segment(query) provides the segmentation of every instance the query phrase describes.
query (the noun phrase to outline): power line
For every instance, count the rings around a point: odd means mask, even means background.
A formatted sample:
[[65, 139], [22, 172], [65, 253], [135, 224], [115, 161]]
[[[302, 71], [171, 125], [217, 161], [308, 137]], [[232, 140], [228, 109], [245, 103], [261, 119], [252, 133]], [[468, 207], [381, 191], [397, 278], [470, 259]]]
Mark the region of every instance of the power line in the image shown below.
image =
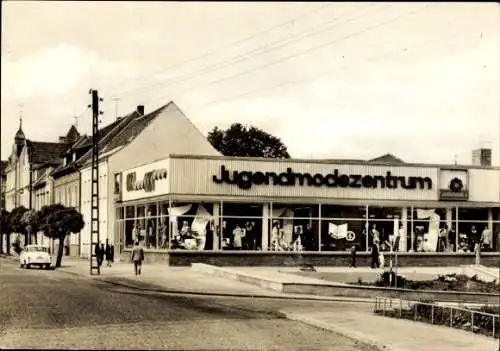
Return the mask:
[[155, 71], [149, 73], [145, 75], [137, 76], [133, 78], [124, 80], [118, 83], [113, 84], [115, 85], [119, 85], [161, 73], [176, 68], [186, 65], [193, 62], [199, 61], [202, 59], [213, 55], [220, 51], [225, 50], [232, 47], [251, 40], [255, 38], [263, 35], [273, 31], [279, 28], [292, 24], [300, 20], [311, 16], [316, 13], [324, 10], [326, 8], [331, 7], [335, 4], [326, 4], [328, 5], [323, 5], [311, 11], [309, 11], [304, 14], [285, 21], [278, 24], [272, 27], [262, 31], [254, 33], [246, 37], [237, 40], [228, 44], [215, 49], [211, 50], [200, 55], [174, 64]]
[[[140, 95], [159, 87], [165, 87], [188, 80], [199, 77], [201, 75], [222, 69], [277, 49], [288, 45], [296, 41], [297, 38], [304, 37], [298, 40], [300, 40], [331, 29], [336, 27], [342, 24], [346, 24], [370, 14], [372, 12], [394, 6], [395, 5], [386, 5], [382, 7], [373, 5], [369, 7], [376, 7], [375, 10], [365, 12], [339, 23], [336, 21], [341, 17], [335, 17], [335, 19], [327, 21], [309, 28], [307, 30], [287, 38], [278, 40], [268, 44], [256, 48], [234, 57], [184, 75], [179, 75], [162, 82], [150, 85], [148, 89], [142, 90], [136, 88], [128, 89], [117, 95], [124, 97], [131, 94]], [[320, 27], [319, 30], [311, 31], [313, 29]], [[328, 25], [325, 28], [321, 28], [326, 24]]]
[[[241, 72], [235, 75], [231, 75], [217, 80], [214, 80], [205, 85], [197, 86], [187, 90], [182, 91], [180, 95], [193, 91], [195, 91], [207, 86], [221, 83], [226, 81], [246, 74], [251, 73], [262, 68], [265, 68], [290, 59], [301, 56], [303, 55], [331, 45], [353, 37], [366, 32], [371, 29], [377, 28], [395, 21], [419, 11], [417, 10], [396, 17], [371, 27], [366, 28], [357, 32], [352, 33], [328, 43], [319, 45], [302, 52], [280, 59], [264, 65]], [[426, 5], [423, 10], [431, 5]]]
[[[396, 21], [400, 19], [424, 10], [428, 8], [431, 5], [429, 4], [415, 10], [401, 14], [388, 20], [382, 22], [372, 26], [366, 27], [363, 29], [356, 32], [351, 33], [340, 38], [336, 38], [335, 40], [323, 43], [307, 50], [299, 52], [293, 55], [282, 58], [260, 66], [255, 67], [245, 71], [232, 75], [228, 76], [212, 81], [207, 84], [202, 85], [182, 91], [179, 95], [180, 95], [208, 86], [220, 83], [270, 66], [275, 65], [284, 61], [297, 57], [302, 56], [306, 54], [342, 41], [364, 33], [370, 30], [381, 27], [390, 23]], [[151, 99], [143, 102], [152, 101]]]
[[[193, 105], [202, 107], [205, 106], [219, 104], [228, 101], [236, 100], [242, 97], [265, 91], [272, 90], [285, 86], [309, 81], [325, 75], [329, 75], [335, 72], [345, 70], [353, 65], [349, 64], [324, 71], [297, 79], [287, 81], [271, 86], [226, 97], [221, 99], [217, 99], [204, 103]], [[469, 26], [464, 29], [443, 37], [439, 40], [431, 39], [415, 45], [411, 48], [400, 49], [394, 50], [384, 54], [378, 55], [365, 59], [359, 61], [358, 63], [369, 61], [375, 61], [397, 54], [407, 53], [412, 50], [419, 47], [425, 46], [431, 43], [449, 39], [458, 36], [473, 26]], [[474, 33], [468, 33], [469, 36]]]

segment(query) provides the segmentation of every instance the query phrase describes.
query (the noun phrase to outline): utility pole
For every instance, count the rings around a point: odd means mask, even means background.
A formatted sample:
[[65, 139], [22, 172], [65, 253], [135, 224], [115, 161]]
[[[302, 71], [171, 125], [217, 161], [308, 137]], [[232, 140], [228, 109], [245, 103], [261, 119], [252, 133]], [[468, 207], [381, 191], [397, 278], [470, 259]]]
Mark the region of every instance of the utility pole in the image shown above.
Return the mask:
[[100, 246], [99, 207], [99, 137], [98, 133], [99, 125], [99, 117], [102, 113], [99, 108], [99, 103], [103, 101], [98, 95], [98, 91], [91, 89], [89, 92], [92, 98], [92, 104], [89, 106], [92, 110], [92, 159], [91, 182], [91, 220], [90, 271], [90, 275], [100, 275], [100, 267], [96, 248]]

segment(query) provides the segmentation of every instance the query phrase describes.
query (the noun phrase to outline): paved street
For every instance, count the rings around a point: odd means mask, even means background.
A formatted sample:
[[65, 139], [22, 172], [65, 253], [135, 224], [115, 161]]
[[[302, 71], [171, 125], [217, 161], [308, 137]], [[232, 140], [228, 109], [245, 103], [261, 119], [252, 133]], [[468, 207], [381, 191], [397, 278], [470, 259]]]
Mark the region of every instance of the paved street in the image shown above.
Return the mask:
[[348, 350], [374, 350], [355, 341], [330, 332], [285, 319], [280, 310], [323, 309], [327, 307], [341, 313], [345, 311], [364, 311], [372, 306], [359, 304], [305, 301], [197, 296], [150, 293], [66, 274], [60, 271], [21, 270], [14, 261], [0, 260], [0, 347], [49, 348], [68, 348], [187, 349], [274, 349], [291, 350], [295, 349]]

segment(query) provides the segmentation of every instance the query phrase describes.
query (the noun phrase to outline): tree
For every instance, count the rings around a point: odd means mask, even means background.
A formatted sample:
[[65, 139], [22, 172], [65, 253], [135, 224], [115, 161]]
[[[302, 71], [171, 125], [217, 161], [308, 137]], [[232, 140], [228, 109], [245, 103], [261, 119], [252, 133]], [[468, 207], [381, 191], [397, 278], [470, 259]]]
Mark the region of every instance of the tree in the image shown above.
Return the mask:
[[[20, 206], [13, 209], [10, 216], [10, 223], [12, 231], [12, 232], [24, 235], [25, 239], [25, 245], [29, 244], [27, 238], [26, 225], [22, 222], [22, 218], [24, 214], [29, 210], [23, 206]], [[20, 248], [17, 248], [16, 251], [19, 251]], [[16, 242], [18, 242], [17, 239]]]
[[209, 133], [207, 138], [214, 148], [226, 156], [255, 157], [278, 158], [290, 158], [287, 148], [280, 139], [262, 130], [252, 126], [248, 128], [239, 123], [234, 123], [226, 130], [222, 130], [215, 126]]
[[32, 244], [33, 242], [33, 234], [35, 238], [34, 242], [36, 245], [36, 234], [39, 230], [40, 223], [39, 222], [39, 218], [37, 212], [34, 210], [29, 210], [25, 212], [24, 212], [20, 220], [21, 224], [24, 226], [26, 233], [27, 240], [28, 244]]
[[54, 240], [58, 240], [59, 244], [56, 261], [56, 268], [60, 267], [63, 254], [65, 237], [70, 233], [78, 233], [84, 226], [83, 216], [72, 207], [66, 207], [61, 204], [52, 204], [54, 205], [44, 206], [38, 213], [38, 217], [40, 221], [40, 227], [46, 236]]
[[6, 252], [9, 256], [10, 254], [10, 235], [12, 232], [12, 228], [10, 224], [10, 214], [7, 210], [2, 209], [0, 216], [0, 253], [3, 254], [3, 245], [4, 241], [3, 236], [6, 235]]

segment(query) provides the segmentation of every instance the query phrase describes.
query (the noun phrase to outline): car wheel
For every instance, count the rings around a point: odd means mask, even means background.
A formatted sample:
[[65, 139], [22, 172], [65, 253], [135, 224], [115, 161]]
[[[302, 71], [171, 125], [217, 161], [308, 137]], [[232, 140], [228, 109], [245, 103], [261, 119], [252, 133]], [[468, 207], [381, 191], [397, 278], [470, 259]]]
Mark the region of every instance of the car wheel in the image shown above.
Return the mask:
[[25, 263], [25, 265], [26, 269], [30, 269], [31, 268], [30, 264]]
[[45, 269], [49, 270], [50, 268], [50, 264], [46, 264], [45, 267]]
[[22, 263], [20, 263], [20, 268], [24, 268], [24, 264]]

